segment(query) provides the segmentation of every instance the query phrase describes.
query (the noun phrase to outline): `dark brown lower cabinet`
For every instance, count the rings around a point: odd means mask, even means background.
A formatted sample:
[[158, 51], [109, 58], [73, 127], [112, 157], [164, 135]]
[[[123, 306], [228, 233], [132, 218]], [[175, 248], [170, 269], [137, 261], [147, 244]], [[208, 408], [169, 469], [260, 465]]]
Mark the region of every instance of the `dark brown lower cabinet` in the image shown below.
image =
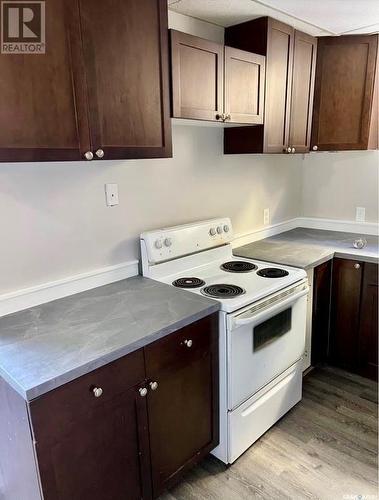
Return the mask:
[[195, 324], [150, 346], [145, 349], [146, 372], [151, 384], [158, 384], [157, 389], [149, 394], [148, 403], [153, 492], [156, 498], [162, 491], [176, 480], [177, 476], [196, 461], [200, 455], [211, 451], [218, 443], [218, 381], [217, 328], [215, 318], [209, 317], [199, 325]]
[[378, 267], [376, 264], [366, 263], [364, 267], [361, 302], [358, 354], [358, 369], [361, 374], [375, 380], [378, 378]]
[[154, 343], [45, 394], [28, 403], [0, 378], [0, 443], [6, 443], [0, 447], [0, 494], [4, 484], [6, 500], [126, 500], [150, 499], [156, 497], [184, 471], [199, 460], [218, 444], [218, 314], [198, 321]]
[[329, 349], [329, 362], [368, 377], [377, 379], [378, 359], [377, 355], [378, 337], [378, 282], [377, 278], [378, 266], [374, 264], [359, 262], [355, 260], [341, 259], [336, 258], [333, 263], [332, 292]]
[[332, 266], [332, 261], [328, 261], [314, 268], [313, 289], [312, 333], [311, 364], [314, 366], [327, 360], [328, 353], [329, 331], [330, 310], [331, 290]]

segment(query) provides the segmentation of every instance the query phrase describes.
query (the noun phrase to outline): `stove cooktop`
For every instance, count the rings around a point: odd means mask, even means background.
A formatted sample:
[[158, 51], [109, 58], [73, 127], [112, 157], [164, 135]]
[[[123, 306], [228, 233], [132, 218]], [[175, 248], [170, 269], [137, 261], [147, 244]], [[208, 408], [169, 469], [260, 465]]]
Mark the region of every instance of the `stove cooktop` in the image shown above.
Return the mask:
[[[191, 292], [218, 300], [221, 304], [221, 310], [229, 313], [251, 304], [304, 278], [306, 274], [304, 270], [280, 265], [271, 266], [269, 263], [238, 258], [231, 256], [227, 260], [223, 258], [184, 270], [177, 269], [175, 274], [155, 278], [163, 282]], [[238, 271], [232, 271], [228, 269], [235, 269]]]

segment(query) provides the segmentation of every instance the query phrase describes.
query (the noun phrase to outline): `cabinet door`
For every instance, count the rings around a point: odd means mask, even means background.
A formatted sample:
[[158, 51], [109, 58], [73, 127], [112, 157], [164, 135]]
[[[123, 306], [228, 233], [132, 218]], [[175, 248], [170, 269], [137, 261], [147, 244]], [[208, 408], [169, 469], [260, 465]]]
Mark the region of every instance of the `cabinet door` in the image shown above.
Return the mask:
[[167, 2], [163, 0], [79, 0], [80, 7], [86, 79], [87, 83], [92, 147], [95, 159], [101, 156], [105, 159], [142, 158], [171, 156], [171, 128], [169, 110], [168, 59]]
[[261, 124], [263, 123], [264, 101], [265, 68], [265, 57], [248, 52], [229, 47], [225, 47], [225, 102], [224, 109], [228, 122]]
[[362, 263], [353, 260], [341, 259], [334, 259], [333, 263], [332, 294], [331, 327], [330, 325], [330, 355], [332, 362], [349, 369], [355, 369], [357, 364], [358, 338], [362, 275]]
[[368, 145], [371, 113], [373, 96], [376, 54], [378, 35], [369, 36], [367, 35], [361, 36], [319, 37], [318, 48], [312, 133], [312, 147], [321, 150], [352, 150], [367, 149]]
[[[120, 360], [57, 389], [33, 401], [30, 405], [31, 418], [36, 444], [36, 450], [44, 500], [113, 500], [150, 498], [151, 490], [146, 399], [139, 394], [140, 385], [127, 388], [129, 384], [144, 376], [143, 353], [139, 351]], [[103, 394], [96, 398], [93, 392], [95, 387], [103, 389]]]
[[369, 263], [365, 263], [363, 277], [361, 303], [359, 333], [359, 373], [372, 379], [377, 380], [378, 376], [378, 265]]
[[145, 348], [146, 369], [149, 380], [158, 384], [156, 390], [149, 391], [148, 404], [153, 490], [155, 498], [178, 477], [176, 476], [217, 446], [218, 442], [218, 332], [216, 315], [197, 322], [164, 339]]
[[312, 329], [311, 365], [315, 366], [319, 363], [326, 362], [328, 353], [329, 331], [330, 308], [331, 300], [332, 266], [332, 261], [328, 261], [318, 266], [314, 269], [313, 282]]
[[[89, 134], [85, 103], [83, 80], [74, 78], [72, 74], [81, 75], [81, 63], [79, 47], [80, 34], [78, 4], [76, 0], [45, 0], [46, 37], [45, 54], [24, 54], [0, 53], [0, 161], [34, 161], [79, 160], [84, 152], [89, 149]], [[38, 21], [39, 17], [35, 10], [34, 15]], [[20, 4], [15, 2], [16, 8], [21, 8]]]
[[290, 116], [292, 71], [293, 67], [293, 56], [294, 34], [293, 28], [270, 18], [268, 24], [266, 70], [266, 89], [265, 112], [264, 152], [269, 153], [275, 153], [282, 152], [288, 147]]
[[171, 35], [172, 67], [172, 85], [173, 117], [180, 118], [198, 119], [214, 121], [221, 118], [223, 110], [223, 45], [214, 42], [172, 30]]
[[294, 55], [292, 87], [290, 123], [289, 144], [294, 149], [296, 153], [301, 153], [308, 152], [310, 148], [311, 121], [312, 119], [314, 86], [316, 58], [317, 39], [299, 31], [295, 31], [294, 44]]

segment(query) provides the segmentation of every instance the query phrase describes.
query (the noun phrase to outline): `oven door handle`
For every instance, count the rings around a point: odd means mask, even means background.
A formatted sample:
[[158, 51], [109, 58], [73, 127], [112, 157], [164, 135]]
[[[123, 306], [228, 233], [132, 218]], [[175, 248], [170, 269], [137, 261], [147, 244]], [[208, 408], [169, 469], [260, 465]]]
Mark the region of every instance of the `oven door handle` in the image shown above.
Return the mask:
[[293, 303], [302, 297], [308, 294], [309, 290], [309, 286], [307, 288], [290, 296], [284, 300], [280, 300], [275, 304], [267, 306], [263, 311], [255, 313], [249, 316], [245, 316], [246, 313], [242, 314], [242, 318], [237, 317], [233, 319], [233, 328], [236, 328], [254, 322], [261, 320], [265, 320], [266, 316], [268, 318], [281, 310], [286, 308], [288, 305]]

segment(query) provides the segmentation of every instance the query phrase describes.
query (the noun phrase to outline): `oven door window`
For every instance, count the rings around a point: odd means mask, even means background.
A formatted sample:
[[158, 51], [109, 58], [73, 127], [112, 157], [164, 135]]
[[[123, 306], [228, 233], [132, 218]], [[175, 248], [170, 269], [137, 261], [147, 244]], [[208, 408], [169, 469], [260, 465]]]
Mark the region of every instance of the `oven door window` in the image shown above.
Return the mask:
[[254, 327], [253, 336], [253, 350], [257, 351], [267, 346], [291, 330], [292, 316], [292, 308], [288, 308], [275, 316]]

